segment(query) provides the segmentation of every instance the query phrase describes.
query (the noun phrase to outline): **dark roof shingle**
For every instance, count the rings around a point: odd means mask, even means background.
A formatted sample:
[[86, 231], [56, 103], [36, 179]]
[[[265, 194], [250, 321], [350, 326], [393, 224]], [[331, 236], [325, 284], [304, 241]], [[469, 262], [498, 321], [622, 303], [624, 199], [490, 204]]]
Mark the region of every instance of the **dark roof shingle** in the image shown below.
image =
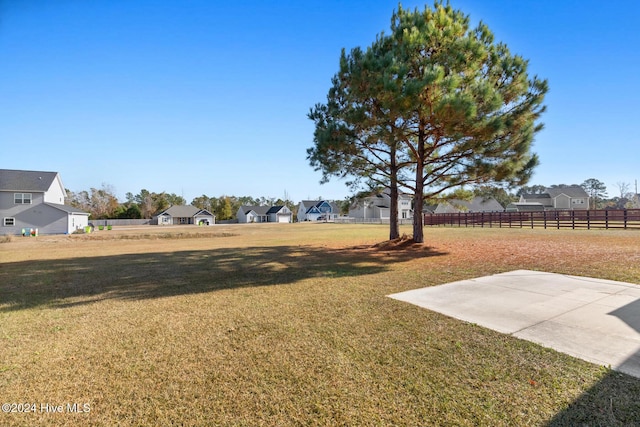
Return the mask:
[[16, 170], [0, 169], [0, 190], [7, 191], [45, 192], [50, 188], [57, 175], [57, 172], [30, 171]]

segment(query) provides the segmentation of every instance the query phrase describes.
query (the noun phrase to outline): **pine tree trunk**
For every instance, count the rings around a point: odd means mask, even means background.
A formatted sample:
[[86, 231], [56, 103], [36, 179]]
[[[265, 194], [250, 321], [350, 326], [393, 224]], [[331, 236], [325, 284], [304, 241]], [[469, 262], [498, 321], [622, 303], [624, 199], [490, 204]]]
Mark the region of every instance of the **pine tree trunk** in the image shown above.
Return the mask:
[[393, 183], [393, 181], [390, 188], [390, 195], [391, 199], [390, 206], [390, 240], [399, 238], [398, 210], [398, 187], [397, 182]]
[[398, 188], [397, 173], [396, 150], [396, 145], [391, 143], [390, 158], [391, 179], [390, 186], [390, 232], [389, 239], [391, 240], [399, 238], [398, 209]]
[[416, 170], [416, 189], [413, 202], [413, 241], [416, 243], [424, 243], [423, 222], [423, 187], [422, 178], [423, 166], [419, 161]]
[[416, 171], [415, 190], [413, 204], [413, 241], [416, 243], [424, 243], [423, 220], [423, 205], [424, 183], [423, 179], [425, 154], [425, 138], [424, 123], [419, 124], [417, 147], [418, 155], [416, 161]]

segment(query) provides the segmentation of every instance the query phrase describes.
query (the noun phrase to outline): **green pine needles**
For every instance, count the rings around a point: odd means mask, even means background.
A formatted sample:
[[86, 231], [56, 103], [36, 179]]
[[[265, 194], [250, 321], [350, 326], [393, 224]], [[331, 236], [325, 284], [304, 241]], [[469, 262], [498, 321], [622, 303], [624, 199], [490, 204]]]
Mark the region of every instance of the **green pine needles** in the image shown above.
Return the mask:
[[[413, 237], [416, 242], [423, 243], [422, 207], [424, 200], [467, 186], [492, 184], [524, 185], [539, 161], [531, 149], [535, 134], [543, 128], [539, 119], [544, 110], [543, 100], [548, 88], [547, 81], [527, 75], [528, 61], [517, 55], [512, 55], [506, 45], [494, 42], [493, 35], [484, 23], [472, 29], [468, 16], [446, 4], [437, 1], [431, 9], [408, 11], [400, 6], [391, 18], [391, 33], [377, 35], [375, 42], [365, 50], [358, 47], [341, 53], [340, 69], [333, 78], [326, 103], [316, 105], [308, 115], [315, 122], [314, 146], [307, 150], [309, 163], [323, 174], [323, 179], [349, 178], [354, 186], [368, 185], [390, 187], [392, 203], [401, 189], [414, 194], [413, 214], [414, 218]], [[397, 221], [391, 221], [390, 238], [398, 237]], [[391, 219], [397, 218], [397, 205], [391, 207]]]

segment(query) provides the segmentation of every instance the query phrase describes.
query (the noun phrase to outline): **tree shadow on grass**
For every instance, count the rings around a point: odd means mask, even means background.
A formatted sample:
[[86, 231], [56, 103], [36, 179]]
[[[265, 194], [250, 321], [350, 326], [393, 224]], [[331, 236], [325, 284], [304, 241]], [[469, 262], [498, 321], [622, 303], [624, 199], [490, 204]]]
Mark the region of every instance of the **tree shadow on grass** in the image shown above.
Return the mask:
[[557, 414], [548, 422], [547, 427], [584, 426], [635, 426], [640, 425], [640, 403], [637, 398], [640, 394], [640, 379], [615, 371], [610, 371], [592, 387], [568, 405], [568, 407]]
[[268, 247], [224, 248], [208, 250], [131, 254], [52, 260], [39, 260], [0, 264], [0, 311], [9, 311], [42, 306], [62, 307], [89, 303], [106, 299], [145, 299], [208, 292], [223, 289], [288, 284], [315, 277], [342, 277], [374, 274], [388, 270], [391, 264], [421, 257], [439, 256], [446, 254], [427, 248], [412, 250], [382, 250], [378, 248], [365, 247], [337, 249], [302, 246], [276, 246]]
[[[570, 426], [635, 426], [640, 425], [640, 374], [640, 350], [628, 357], [617, 369], [621, 372], [611, 370], [598, 382], [574, 401], [564, 410], [557, 414], [547, 425], [551, 427]], [[609, 313], [611, 315], [619, 318], [640, 334], [640, 298], [632, 302]]]

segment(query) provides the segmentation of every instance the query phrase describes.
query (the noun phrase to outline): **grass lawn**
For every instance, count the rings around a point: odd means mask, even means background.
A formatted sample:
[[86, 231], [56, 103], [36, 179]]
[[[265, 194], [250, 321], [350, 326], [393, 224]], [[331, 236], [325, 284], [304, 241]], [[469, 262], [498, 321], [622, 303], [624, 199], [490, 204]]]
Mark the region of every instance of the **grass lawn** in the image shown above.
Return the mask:
[[251, 225], [164, 228], [100, 231], [90, 235], [18, 237], [0, 242], [0, 403], [17, 403], [11, 408], [31, 413], [0, 413], [0, 426], [50, 425], [151, 426], [185, 425], [272, 426], [305, 425], [450, 425], [454, 426], [547, 425], [636, 425], [640, 423], [640, 380], [539, 346], [385, 297], [391, 293], [517, 269], [539, 270], [640, 283], [640, 231], [425, 228], [425, 248], [378, 245], [388, 234], [388, 226], [327, 224]]

